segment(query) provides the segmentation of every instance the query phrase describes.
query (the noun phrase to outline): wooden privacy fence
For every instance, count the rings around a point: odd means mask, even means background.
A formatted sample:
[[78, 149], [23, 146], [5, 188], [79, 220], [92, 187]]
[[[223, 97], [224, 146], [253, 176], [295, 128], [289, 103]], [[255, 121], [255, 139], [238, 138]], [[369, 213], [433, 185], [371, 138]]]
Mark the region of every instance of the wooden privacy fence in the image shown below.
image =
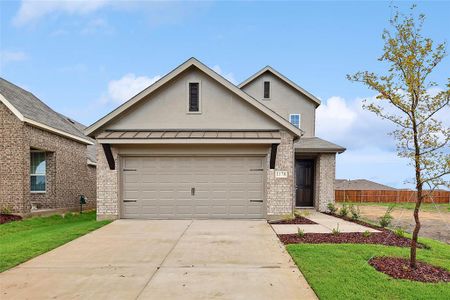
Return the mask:
[[[392, 203], [411, 202], [415, 202], [416, 196], [417, 191], [401, 190], [335, 190], [335, 198], [336, 202], [373, 202]], [[425, 198], [425, 203], [450, 203], [450, 191], [434, 191], [431, 195], [428, 190], [423, 192], [427, 195]]]

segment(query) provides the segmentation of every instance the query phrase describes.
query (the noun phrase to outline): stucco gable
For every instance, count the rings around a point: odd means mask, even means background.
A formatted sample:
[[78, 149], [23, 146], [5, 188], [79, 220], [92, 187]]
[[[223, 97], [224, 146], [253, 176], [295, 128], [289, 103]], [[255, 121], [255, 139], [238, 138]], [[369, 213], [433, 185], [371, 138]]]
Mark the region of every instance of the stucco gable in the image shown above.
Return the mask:
[[[137, 130], [160, 129], [164, 130], [185, 129], [203, 130], [228, 129], [244, 129], [248, 130], [259, 129], [283, 129], [281, 125], [272, 118], [263, 113], [221, 85], [197, 68], [191, 67], [155, 92], [147, 96], [123, 114], [105, 125], [104, 129], [113, 130]], [[201, 113], [189, 113], [187, 107], [187, 88], [188, 82], [200, 82], [201, 98]]]
[[[85, 133], [93, 137], [101, 129], [153, 129], [157, 128], [180, 129], [186, 128], [195, 129], [262, 129], [281, 128], [286, 129], [295, 136], [301, 136], [301, 131], [269, 108], [247, 94], [218, 74], [194, 58], [191, 58], [158, 81], [138, 94], [109, 114], [87, 128]], [[189, 76], [197, 77], [201, 82], [202, 114], [187, 114], [187, 81]]]
[[285, 83], [295, 91], [305, 96], [306, 96], [307, 99], [311, 101], [317, 106], [321, 104], [321, 101], [316, 97], [292, 81], [282, 74], [271, 67], [270, 66], [266, 66], [256, 73], [251, 76], [240, 84], [237, 86], [241, 89], [245, 90], [245, 87], [253, 82], [259, 78], [265, 73], [269, 73], [273, 75]]

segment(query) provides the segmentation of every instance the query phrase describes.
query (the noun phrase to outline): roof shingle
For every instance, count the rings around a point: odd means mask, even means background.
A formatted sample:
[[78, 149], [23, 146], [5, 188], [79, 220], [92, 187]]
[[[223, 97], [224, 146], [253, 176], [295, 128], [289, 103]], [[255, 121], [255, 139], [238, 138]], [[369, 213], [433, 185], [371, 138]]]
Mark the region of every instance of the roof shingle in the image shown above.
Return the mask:
[[31, 93], [25, 90], [2, 78], [0, 78], [0, 94], [21, 114], [26, 118], [77, 137], [87, 140], [86, 135], [76, 127], [76, 125], [61, 115], [54, 111], [44, 103]]

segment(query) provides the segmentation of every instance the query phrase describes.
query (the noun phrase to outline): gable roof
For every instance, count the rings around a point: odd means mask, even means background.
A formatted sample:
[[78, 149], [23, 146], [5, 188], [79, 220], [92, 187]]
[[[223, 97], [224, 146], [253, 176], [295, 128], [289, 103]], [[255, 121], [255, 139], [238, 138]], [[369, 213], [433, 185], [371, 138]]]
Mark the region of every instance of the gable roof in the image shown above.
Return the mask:
[[253, 75], [251, 76], [240, 84], [237, 86], [241, 89], [259, 77], [263, 74], [267, 72], [271, 73], [299, 92], [304, 95], [309, 99], [314, 102], [317, 106], [321, 104], [321, 101], [316, 97], [283, 75], [282, 74], [271, 67], [270, 66], [266, 66], [259, 71]]
[[108, 114], [91, 125], [84, 131], [88, 135], [92, 135], [97, 130], [120, 115], [134, 105], [176, 77], [184, 71], [193, 66], [197, 68], [209, 76], [217, 82], [263, 113], [271, 118], [297, 136], [301, 136], [303, 131], [296, 127], [272, 110], [249, 95], [240, 89], [232, 83], [196, 59], [195, 58], [191, 58], [151, 85]]
[[372, 181], [365, 179], [356, 179], [352, 180], [342, 179], [336, 179], [335, 182], [335, 189], [338, 190], [396, 190], [395, 188], [385, 185]]
[[14, 113], [19, 120], [42, 129], [77, 141], [86, 144], [93, 144], [93, 142], [79, 129], [70, 122], [68, 118], [64, 117], [53, 110], [31, 93], [0, 77], [0, 101]]

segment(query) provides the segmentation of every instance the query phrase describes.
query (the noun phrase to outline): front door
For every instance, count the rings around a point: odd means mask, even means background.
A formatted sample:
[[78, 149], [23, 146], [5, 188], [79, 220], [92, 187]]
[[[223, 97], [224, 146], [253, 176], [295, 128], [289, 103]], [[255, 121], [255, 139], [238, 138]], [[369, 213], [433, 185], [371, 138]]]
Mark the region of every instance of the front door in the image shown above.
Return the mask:
[[314, 160], [310, 159], [300, 159], [296, 161], [295, 169], [296, 177], [296, 207], [304, 207], [313, 206], [313, 198], [314, 176]]

